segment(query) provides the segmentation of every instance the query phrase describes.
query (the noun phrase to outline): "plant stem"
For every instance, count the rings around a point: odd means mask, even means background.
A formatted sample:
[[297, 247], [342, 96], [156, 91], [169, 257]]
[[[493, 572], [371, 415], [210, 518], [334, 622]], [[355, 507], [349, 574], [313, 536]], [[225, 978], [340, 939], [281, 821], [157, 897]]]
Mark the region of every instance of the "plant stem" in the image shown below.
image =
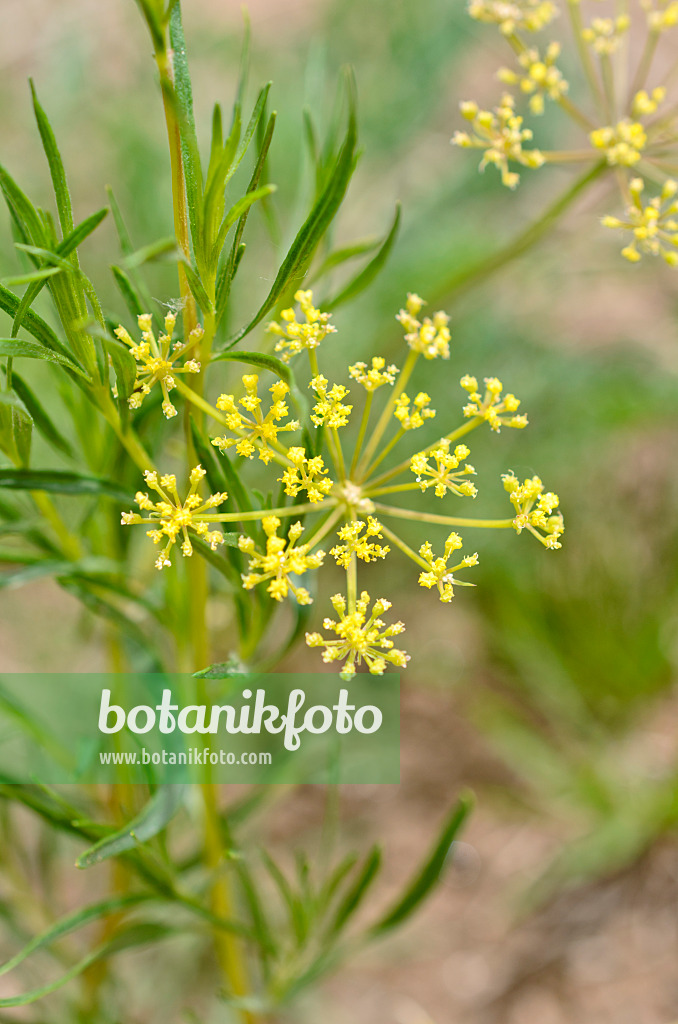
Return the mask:
[[[177, 241], [186, 259], [190, 259], [189, 221], [179, 125], [174, 112], [174, 77], [171, 52], [165, 47], [155, 55], [160, 77], [170, 153], [174, 220]], [[215, 877], [211, 893], [211, 905], [214, 915], [223, 918], [231, 917], [232, 899], [229, 876], [223, 870], [222, 828], [217, 807], [216, 788], [208, 775], [201, 787], [204, 807], [205, 864]], [[209, 640], [206, 622], [206, 610], [209, 587], [206, 563], [201, 559], [190, 559], [188, 565], [188, 605], [190, 636], [193, 655], [193, 665], [196, 670], [205, 667], [210, 661]], [[218, 961], [232, 993], [238, 998], [249, 992], [247, 967], [240, 941], [216, 927], [213, 931], [213, 941]], [[180, 291], [183, 302], [184, 338], [188, 336], [198, 323], [196, 303], [191, 292], [183, 265], [178, 265]], [[211, 323], [206, 322], [200, 358], [208, 363], [214, 330], [213, 316]], [[192, 440], [188, 410], [185, 421], [188, 456], [192, 462]], [[242, 1024], [256, 1024], [256, 1018], [249, 1011], [241, 1010]], [[202, 392], [202, 379], [195, 384]]]
[[544, 236], [583, 191], [607, 169], [607, 162], [603, 159], [589, 169], [552, 204], [538, 220], [530, 224], [528, 228], [502, 248], [474, 264], [452, 274], [438, 286], [434, 295], [429, 301], [435, 303], [444, 300], [486, 280], [513, 259], [521, 255]]
[[370, 415], [374, 392], [368, 391], [363, 411], [358, 434], [355, 444], [354, 452], [349, 471], [349, 476], [352, 477], [358, 463]]
[[453, 526], [473, 528], [513, 528], [513, 519], [476, 519], [452, 517], [396, 507], [375, 503], [375, 509], [384, 515], [406, 520]]
[[402, 552], [415, 562], [419, 566], [426, 570], [430, 569], [428, 563], [394, 533], [387, 528], [384, 524], [381, 524], [384, 535]]
[[357, 468], [357, 473], [359, 478], [364, 474], [390, 421], [392, 413], [398, 399], [404, 390], [412, 373], [418, 357], [418, 352], [410, 350], [393, 390], [383, 411]]

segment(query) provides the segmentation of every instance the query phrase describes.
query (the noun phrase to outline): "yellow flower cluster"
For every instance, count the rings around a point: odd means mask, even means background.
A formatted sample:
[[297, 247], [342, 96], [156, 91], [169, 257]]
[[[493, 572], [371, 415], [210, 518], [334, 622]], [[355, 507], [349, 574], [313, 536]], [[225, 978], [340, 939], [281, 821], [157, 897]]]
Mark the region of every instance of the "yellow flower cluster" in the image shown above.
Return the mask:
[[610, 55], [616, 52], [620, 45], [625, 34], [629, 29], [632, 20], [626, 13], [614, 18], [597, 17], [592, 20], [591, 25], [582, 31], [582, 37], [599, 55]]
[[678, 191], [678, 182], [672, 179], [666, 180], [659, 195], [644, 204], [641, 197], [644, 189], [644, 181], [638, 177], [630, 183], [631, 202], [627, 208], [626, 219], [609, 216], [602, 218], [603, 225], [609, 228], [631, 231], [633, 235], [632, 241], [622, 249], [622, 255], [631, 262], [638, 262], [644, 254], [660, 256], [671, 266], [678, 266], [678, 202], [676, 198]]
[[333, 482], [329, 477], [322, 456], [315, 456], [308, 459], [305, 447], [290, 447], [287, 452], [287, 458], [291, 464], [278, 480], [283, 483], [285, 492], [288, 496], [295, 497], [305, 489], [309, 501], [313, 503], [321, 502], [331, 491], [333, 487]]
[[465, 102], [461, 104], [461, 115], [472, 124], [473, 133], [456, 131], [451, 142], [463, 148], [477, 148], [485, 150], [480, 166], [481, 171], [489, 164], [496, 166], [500, 172], [503, 184], [512, 189], [518, 185], [520, 178], [518, 173], [509, 169], [509, 162], [513, 161], [529, 168], [540, 168], [544, 162], [543, 154], [537, 149], [524, 149], [523, 144], [532, 140], [533, 136], [532, 130], [523, 126], [523, 117], [515, 113], [515, 99], [510, 95], [505, 93], [495, 111], [481, 110], [475, 102]]
[[330, 324], [330, 314], [319, 310], [313, 304], [313, 295], [311, 290], [300, 290], [295, 293], [294, 298], [306, 320], [300, 323], [293, 308], [283, 310], [281, 314], [282, 324], [275, 321], [269, 323], [267, 330], [281, 338], [275, 345], [275, 351], [281, 353], [282, 361], [289, 362], [291, 357], [304, 350], [311, 351], [315, 350], [327, 335], [336, 332], [336, 328]]
[[649, 30], [654, 33], [662, 33], [678, 25], [678, 0], [659, 0], [659, 3], [655, 5], [652, 0], [641, 0], [641, 6], [646, 10]]
[[389, 546], [383, 546], [374, 542], [371, 538], [383, 539], [382, 526], [373, 516], [368, 516], [367, 524], [359, 519], [343, 525], [338, 532], [338, 537], [343, 543], [331, 549], [331, 553], [339, 566], [348, 570], [352, 554], [364, 562], [371, 562], [381, 558], [385, 558], [390, 550]]
[[408, 396], [404, 393], [397, 398], [394, 409], [394, 416], [400, 422], [402, 430], [406, 431], [419, 428], [424, 424], [425, 420], [434, 418], [436, 414], [435, 410], [428, 408], [431, 401], [430, 395], [420, 391], [415, 397], [412, 406]]
[[309, 647], [323, 647], [323, 662], [328, 663], [343, 661], [344, 666], [340, 674], [342, 679], [349, 680], [355, 675], [356, 669], [364, 661], [370, 673], [382, 675], [389, 663], [399, 668], [405, 668], [410, 657], [404, 651], [394, 648], [392, 637], [401, 634], [405, 628], [401, 621], [387, 627], [380, 616], [390, 609], [392, 603], [384, 599], [376, 600], [368, 617], [370, 599], [369, 594], [363, 590], [353, 612], [347, 609], [346, 599], [337, 593], [330, 599], [338, 619], [325, 618], [323, 626], [334, 633], [338, 639], [327, 639], [317, 632], [306, 634], [306, 642]]
[[[124, 525], [147, 524], [150, 538], [162, 547], [156, 567], [170, 566], [170, 552], [177, 542], [185, 555], [191, 555], [197, 537], [216, 550], [225, 538], [215, 524], [253, 524], [239, 535], [238, 548], [249, 561], [240, 581], [248, 592], [261, 585], [277, 604], [291, 598], [301, 605], [312, 604], [310, 587], [303, 585], [308, 573], [324, 566], [327, 546], [334, 561], [346, 574], [345, 594], [331, 598], [336, 615], [324, 620], [324, 632], [307, 633], [308, 646], [321, 648], [326, 663], [342, 663], [342, 678], [350, 678], [362, 664], [374, 674], [407, 666], [408, 654], [394, 646], [393, 638], [405, 629], [401, 622], [387, 626], [381, 617], [391, 606], [385, 599], [372, 603], [357, 578], [366, 563], [375, 563], [399, 551], [417, 566], [419, 585], [432, 590], [448, 605], [457, 587], [473, 585], [455, 577], [459, 570], [478, 565], [478, 553], [461, 557], [462, 539], [455, 527], [527, 528], [548, 548], [559, 548], [563, 525], [556, 496], [545, 492], [537, 476], [521, 484], [512, 473], [503, 478], [514, 507], [511, 519], [460, 519], [446, 512], [457, 498], [476, 497], [475, 468], [466, 461], [471, 452], [461, 438], [486, 423], [496, 433], [502, 426], [525, 427], [528, 419], [517, 411], [521, 402], [494, 377], [486, 377], [483, 395], [474, 376], [461, 379], [469, 401], [441, 439], [424, 445], [394, 465], [385, 461], [414, 429], [422, 429], [435, 415], [429, 394], [419, 390], [412, 401], [405, 390], [415, 372], [433, 358], [449, 356], [448, 316], [441, 312], [422, 318], [423, 298], [411, 292], [397, 317], [405, 330], [407, 354], [401, 371], [380, 357], [349, 366], [349, 377], [365, 389], [362, 414], [354, 436], [350, 430], [354, 407], [346, 402], [350, 391], [341, 383], [331, 385], [320, 371], [315, 349], [327, 324], [326, 315], [313, 307], [311, 291], [301, 294], [309, 331], [302, 334], [309, 352], [310, 387], [317, 398], [304, 425], [311, 447], [282, 444], [282, 433], [302, 429], [298, 421], [289, 419], [287, 382], [277, 381], [269, 388], [271, 403], [265, 412], [256, 373], [242, 376], [243, 396], [221, 393], [214, 406], [188, 389], [182, 389], [188, 401], [225, 428], [228, 433], [211, 441], [219, 449], [280, 466], [275, 475], [285, 494], [281, 507], [242, 508], [220, 511], [227, 494], [216, 493], [204, 499], [198, 492], [206, 472], [198, 465], [190, 472], [190, 489], [182, 502], [174, 475], [145, 474], [148, 486], [157, 492], [157, 501], [140, 492], [136, 497], [140, 512], [123, 513]], [[391, 520], [404, 520], [447, 528], [443, 551], [425, 535], [415, 550], [391, 528]], [[445, 503], [440, 513], [381, 502], [385, 495], [415, 496], [430, 489]], [[316, 515], [316, 522], [305, 535], [301, 517]], [[373, 409], [378, 389], [385, 388], [381, 410]], [[289, 517], [292, 525], [283, 529], [282, 522]]]
[[549, 43], [542, 59], [537, 48], [529, 48], [518, 55], [518, 62], [522, 70], [522, 74], [507, 68], [501, 68], [498, 73], [499, 80], [508, 85], [518, 85], [523, 93], [529, 96], [529, 108], [534, 115], [542, 115], [545, 108], [545, 97], [557, 101], [569, 90], [569, 84], [555, 64], [561, 52], [561, 45], [556, 41]]
[[[221, 394], [216, 403], [217, 409], [224, 414], [222, 418], [227, 429], [240, 437], [221, 436], [213, 439], [212, 444], [223, 452], [234, 446], [237, 455], [251, 459], [258, 450], [258, 458], [267, 464], [273, 459], [279, 433], [283, 431], [295, 431], [299, 429], [299, 421], [291, 420], [284, 424], [279, 423], [288, 415], [289, 410], [285, 399], [289, 391], [288, 385], [282, 381], [277, 381], [269, 388], [273, 400], [268, 412], [264, 417], [261, 411], [261, 399], [258, 395], [258, 374], [246, 374], [241, 378], [246, 394], [236, 402], [234, 394]], [[250, 416], [246, 416], [237, 408], [238, 403]]]
[[477, 21], [496, 24], [504, 35], [511, 36], [518, 30], [536, 32], [546, 27], [558, 14], [557, 5], [549, 0], [471, 0], [469, 7], [469, 15]]
[[460, 384], [469, 394], [470, 400], [463, 410], [464, 416], [468, 418], [482, 418], [488, 422], [492, 430], [499, 432], [502, 425], [517, 428], [525, 428], [528, 424], [527, 415], [516, 413], [521, 403], [514, 394], [508, 393], [502, 399], [503, 383], [495, 377], [484, 379], [486, 389], [483, 397], [478, 390], [478, 382], [476, 378], [467, 374], [461, 378]]
[[206, 474], [204, 469], [199, 464], [190, 472], [190, 490], [182, 503], [178, 493], [176, 477], [170, 474], [159, 477], [156, 471], [145, 471], [146, 484], [160, 496], [160, 501], [152, 501], [147, 493], [137, 492], [135, 500], [142, 512], [147, 512], [148, 516], [144, 517], [134, 512], [123, 513], [121, 521], [123, 525], [150, 524], [154, 528], [146, 532], [156, 545], [167, 539], [166, 544], [156, 561], [156, 568], [161, 569], [171, 565], [169, 555], [180, 534], [183, 538], [182, 553], [190, 557], [194, 551], [188, 531], [193, 532], [207, 543], [213, 551], [224, 541], [220, 531], [209, 531], [209, 524], [220, 518], [209, 511], [226, 502], [227, 493], [216, 493], [203, 500], [197, 493], [201, 481]]
[[[140, 408], [145, 397], [151, 393], [153, 386], [159, 383], [163, 394], [162, 411], [167, 419], [178, 415], [168, 393], [176, 387], [174, 378], [175, 374], [198, 374], [201, 369], [200, 363], [192, 357], [181, 366], [175, 365], [178, 359], [183, 358], [197, 346], [203, 337], [203, 327], [197, 327], [190, 333], [186, 343], [172, 342], [177, 315], [171, 312], [164, 318], [164, 332], [156, 339], [153, 329], [151, 313], [138, 315], [138, 325], [142, 333], [142, 342], [135, 342], [124, 327], [119, 325], [114, 332], [118, 339], [127, 345], [138, 366], [133, 392], [127, 401], [131, 409]], [[114, 385], [113, 392], [117, 397], [117, 389]]]
[[453, 573], [461, 569], [477, 565], [479, 561], [478, 553], [465, 557], [455, 566], [449, 567], [448, 563], [452, 553], [463, 548], [463, 541], [457, 533], [453, 532], [448, 537], [445, 543], [444, 554], [439, 557], [435, 557], [430, 542], [424, 543], [419, 550], [420, 557], [429, 565], [427, 571], [421, 573], [419, 577], [419, 584], [423, 587], [430, 589], [434, 587], [438, 588], [440, 599], [443, 603], [449, 603], [454, 595], [454, 585], [473, 586], [473, 584], [455, 579]]
[[658, 86], [649, 93], [645, 90], [640, 90], [635, 94], [632, 104], [632, 112], [633, 116], [638, 117], [651, 115], [655, 113], [660, 105], [665, 100], [667, 91], [664, 86]]
[[[410, 467], [422, 492], [434, 486], [436, 497], [444, 498], [449, 491], [459, 496], [477, 497], [477, 489], [471, 481], [463, 478], [476, 474], [473, 465], [466, 464], [461, 470], [457, 471], [461, 461], [469, 456], [471, 450], [464, 444], [457, 444], [453, 452], [450, 451], [451, 443], [449, 439], [443, 437], [436, 447], [428, 451], [415, 454], [411, 460]], [[435, 466], [431, 465], [431, 460], [435, 461]]]
[[514, 473], [510, 472], [502, 476], [504, 484], [516, 513], [513, 523], [516, 533], [526, 529], [539, 539], [547, 548], [556, 549], [561, 547], [559, 539], [564, 531], [564, 523], [561, 513], [553, 515], [559, 504], [558, 496], [550, 492], [545, 493], [542, 481], [536, 476], [526, 479], [521, 485]]
[[281, 520], [275, 516], [267, 516], [262, 519], [262, 526], [267, 539], [265, 551], [258, 550], [253, 537], [241, 535], [238, 542], [239, 549], [250, 557], [249, 572], [242, 575], [243, 587], [248, 591], [263, 582], [269, 581], [267, 591], [274, 600], [281, 602], [292, 592], [300, 605], [312, 604], [312, 599], [307, 589], [296, 585], [291, 581], [290, 576], [302, 576], [307, 570], [319, 568], [323, 562], [326, 553], [321, 549], [309, 555], [310, 544], [306, 543], [300, 545], [296, 544], [303, 532], [303, 527], [300, 521], [290, 526], [287, 539], [278, 536], [277, 532], [281, 525]]
[[365, 388], [368, 393], [372, 393], [385, 384], [393, 385], [399, 371], [395, 365], [391, 364], [387, 366], [384, 358], [374, 356], [368, 369], [366, 362], [357, 362], [348, 368], [350, 376]]
[[400, 310], [396, 318], [406, 330], [405, 339], [411, 351], [422, 355], [429, 360], [440, 357], [444, 359], [449, 359], [449, 350], [450, 334], [448, 326], [449, 316], [441, 311], [435, 312], [432, 318], [426, 317], [421, 322], [417, 318], [425, 302], [417, 295], [409, 292], [405, 308]]
[[609, 166], [631, 167], [638, 163], [647, 144], [647, 135], [643, 126], [640, 122], [627, 118], [620, 121], [614, 126], [608, 126], [596, 129], [590, 133], [590, 141], [595, 148], [604, 151]]
[[343, 404], [343, 399], [349, 395], [349, 390], [342, 385], [335, 384], [328, 392], [328, 380], [321, 374], [312, 379], [309, 385], [316, 393], [318, 400], [311, 413], [311, 420], [317, 426], [327, 426], [334, 429], [346, 426], [353, 407], [349, 405]]

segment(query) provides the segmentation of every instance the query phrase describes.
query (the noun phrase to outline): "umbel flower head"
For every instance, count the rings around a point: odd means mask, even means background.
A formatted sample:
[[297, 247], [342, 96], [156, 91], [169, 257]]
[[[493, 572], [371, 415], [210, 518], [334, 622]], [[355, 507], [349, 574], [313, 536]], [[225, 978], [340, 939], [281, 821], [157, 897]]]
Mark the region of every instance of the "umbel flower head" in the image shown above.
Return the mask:
[[476, 474], [473, 465], [465, 464], [462, 469], [458, 469], [461, 463], [471, 452], [465, 444], [459, 444], [451, 451], [451, 441], [443, 437], [437, 446], [426, 452], [420, 452], [411, 457], [410, 467], [422, 491], [434, 487], [436, 496], [442, 498], [449, 492], [462, 496], [477, 497], [477, 487], [467, 478]]
[[128, 401], [130, 408], [137, 409], [155, 385], [160, 384], [163, 396], [162, 411], [166, 418], [173, 418], [177, 413], [168, 393], [175, 388], [174, 376], [183, 373], [195, 374], [200, 372], [200, 363], [192, 357], [182, 365], [176, 365], [177, 361], [192, 352], [202, 339], [203, 328], [199, 326], [193, 329], [185, 343], [179, 342], [172, 343], [173, 332], [176, 324], [176, 313], [169, 312], [165, 317], [164, 324], [165, 331], [156, 339], [153, 329], [151, 313], [138, 315], [138, 325], [142, 333], [142, 342], [135, 342], [124, 327], [120, 325], [114, 331], [115, 335], [128, 346], [137, 364], [137, 374], [133, 392]]
[[[537, 476], [520, 483], [512, 473], [503, 477], [513, 507], [511, 516], [498, 519], [457, 518], [457, 500], [476, 497], [476, 468], [468, 463], [467, 435], [477, 429], [527, 426], [527, 416], [518, 412], [520, 401], [495, 377], [487, 377], [481, 390], [475, 377], [467, 375], [460, 381], [469, 398], [462, 410], [448, 402], [434, 423], [448, 432], [435, 441], [430, 434], [434, 412], [427, 392], [405, 389], [432, 359], [450, 357], [448, 318], [442, 311], [422, 318], [423, 298], [411, 292], [397, 318], [405, 330], [405, 357], [400, 370], [377, 355], [348, 367], [348, 377], [359, 385], [355, 409], [343, 382], [331, 385], [320, 369], [316, 352], [310, 347], [307, 383], [317, 398], [304, 425], [305, 446], [284, 444], [285, 433], [301, 426], [288, 418], [287, 383], [276, 381], [270, 388], [270, 409], [264, 411], [257, 374], [243, 376], [244, 396], [222, 393], [215, 408], [199, 395], [198, 409], [225, 427], [227, 435], [213, 439], [216, 447], [251, 459], [259, 453], [261, 490], [252, 489], [245, 508], [241, 503], [244, 491], [236, 493], [237, 509], [220, 511], [225, 493], [204, 499], [197, 493], [205, 473], [199, 465], [192, 470], [189, 494], [180, 500], [175, 478], [147, 471], [146, 481], [159, 497], [137, 494], [140, 511], [123, 514], [125, 525], [146, 524], [153, 543], [165, 545], [155, 565], [165, 567], [175, 542], [190, 556], [197, 535], [215, 549], [225, 538], [213, 524], [238, 524], [240, 553], [249, 561], [240, 581], [246, 591], [262, 585], [275, 603], [292, 600], [301, 605], [312, 604], [308, 574], [324, 567], [328, 546], [333, 560], [346, 575], [345, 589], [331, 599], [335, 614], [324, 620], [324, 632], [308, 632], [306, 642], [349, 679], [362, 665], [373, 674], [407, 666], [408, 655], [393, 642], [404, 629], [402, 621], [389, 625], [382, 618], [392, 605], [383, 598], [372, 604], [360, 578], [365, 571], [377, 574], [384, 559], [403, 556], [415, 566], [400, 585], [435, 590], [445, 606], [451, 602], [458, 586], [473, 585], [456, 574], [478, 564], [478, 553], [462, 555], [462, 537], [457, 530], [478, 527], [532, 532], [548, 549], [559, 549], [563, 526], [556, 495], [546, 492]], [[421, 530], [415, 548], [395, 531], [403, 519]], [[435, 512], [421, 506], [421, 493], [433, 489], [439, 503]], [[273, 508], [267, 495], [280, 490], [275, 483], [282, 483], [281, 506]], [[322, 311], [308, 311], [312, 323], [326, 323]], [[347, 429], [358, 413], [355, 434]], [[412, 430], [418, 430], [416, 448], [412, 443]], [[198, 554], [208, 554], [203, 545], [196, 545]], [[242, 465], [243, 485], [249, 464]], [[188, 402], [194, 392], [184, 389]]]
[[504, 484], [516, 513], [513, 523], [515, 530], [519, 533], [526, 528], [548, 548], [557, 549], [561, 547], [559, 539], [565, 530], [561, 513], [553, 514], [559, 505], [559, 497], [551, 492], [545, 493], [541, 479], [536, 476], [526, 479], [521, 485], [514, 473], [510, 472], [502, 476]]
[[450, 317], [442, 311], [435, 312], [432, 318], [426, 317], [421, 322], [417, 317], [425, 303], [419, 296], [413, 293], [408, 293], [405, 309], [400, 310], [396, 317], [405, 329], [405, 339], [411, 351], [422, 355], [429, 360], [440, 357], [445, 359], [449, 359], [449, 350], [450, 334], [448, 326]]
[[532, 141], [533, 133], [531, 129], [524, 127], [523, 117], [515, 113], [515, 99], [506, 92], [495, 111], [482, 110], [473, 102], [461, 103], [461, 115], [472, 124], [472, 133], [456, 131], [451, 142], [463, 148], [477, 148], [485, 150], [480, 166], [481, 171], [490, 163], [499, 169], [503, 184], [512, 189], [518, 185], [520, 178], [518, 173], [509, 169], [509, 163], [514, 162], [529, 168], [540, 168], [544, 162], [544, 157], [538, 149], [525, 149], [523, 143]]
[[659, 194], [643, 205], [642, 196], [644, 185], [643, 179], [637, 178], [630, 183], [631, 202], [626, 209], [626, 218], [607, 216], [602, 219], [603, 225], [609, 228], [625, 230], [632, 233], [633, 237], [630, 243], [622, 249], [622, 255], [631, 262], [637, 262], [645, 255], [660, 255], [670, 266], [678, 265], [678, 202], [676, 198], [678, 191], [678, 182], [672, 179], [666, 180]]
[[518, 30], [536, 32], [546, 27], [558, 14], [557, 5], [549, 0], [471, 0], [468, 10], [471, 17], [478, 21], [496, 24], [504, 35], [510, 36]]
[[518, 85], [522, 92], [529, 96], [529, 108], [534, 115], [544, 114], [545, 104], [545, 97], [557, 101], [568, 91], [569, 85], [556, 65], [561, 49], [560, 43], [554, 41], [549, 44], [542, 59], [538, 49], [534, 47], [525, 50], [518, 55], [519, 72], [506, 68], [499, 69], [498, 76], [503, 83], [509, 85]]
[[242, 575], [243, 586], [248, 591], [260, 583], [268, 581], [267, 591], [274, 600], [281, 602], [292, 592], [300, 605], [312, 604], [312, 599], [307, 589], [294, 584], [289, 576], [302, 576], [307, 570], [320, 568], [326, 554], [321, 549], [309, 555], [309, 544], [296, 544], [303, 532], [303, 525], [298, 522], [290, 526], [287, 539], [278, 536], [277, 532], [281, 525], [281, 520], [275, 516], [267, 516], [261, 521], [266, 538], [265, 552], [260, 550], [252, 537], [240, 535], [238, 543], [239, 549], [250, 557], [249, 572]]
[[[273, 401], [267, 413], [264, 417], [261, 410], [262, 399], [258, 397], [258, 376], [254, 374], [247, 374], [242, 377], [242, 382], [245, 389], [245, 396], [236, 401], [235, 396], [231, 394], [221, 394], [216, 403], [217, 409], [224, 413], [224, 421], [227, 429], [239, 436], [233, 437], [223, 436], [212, 439], [212, 444], [223, 452], [233, 446], [239, 456], [252, 458], [257, 450], [259, 459], [267, 464], [274, 456], [274, 449], [280, 432], [299, 430], [299, 422], [294, 419], [282, 424], [289, 411], [285, 399], [289, 391], [288, 385], [282, 381], [277, 381], [269, 388]], [[249, 416], [237, 409], [239, 404]]]
[[298, 290], [293, 297], [298, 304], [306, 321], [298, 321], [293, 307], [281, 312], [281, 323], [274, 321], [269, 323], [267, 330], [280, 338], [275, 347], [275, 351], [281, 353], [282, 361], [289, 362], [292, 357], [304, 350], [312, 351], [316, 349], [327, 335], [336, 332], [336, 328], [330, 324], [330, 314], [319, 310], [313, 304], [313, 294], [311, 290]]
[[503, 383], [495, 377], [485, 378], [485, 393], [483, 397], [478, 390], [478, 382], [476, 378], [468, 374], [461, 378], [460, 384], [469, 394], [469, 401], [463, 410], [464, 416], [468, 418], [480, 418], [486, 420], [493, 431], [499, 432], [502, 425], [520, 429], [528, 425], [527, 415], [516, 413], [521, 403], [514, 394], [508, 393], [502, 399]]
[[322, 456], [307, 457], [305, 447], [290, 447], [287, 452], [287, 458], [291, 464], [284, 472], [282, 477], [278, 478], [283, 484], [285, 492], [288, 496], [295, 497], [305, 489], [309, 501], [313, 503], [321, 502], [325, 496], [329, 494], [333, 486], [333, 482], [329, 477]]
[[454, 585], [465, 586], [473, 586], [474, 584], [455, 579], [454, 573], [460, 569], [478, 565], [479, 559], [478, 553], [464, 557], [453, 567], [448, 566], [449, 559], [454, 552], [460, 550], [463, 546], [462, 538], [455, 532], [451, 532], [446, 541], [443, 555], [435, 558], [430, 542], [425, 542], [420, 548], [419, 553], [421, 557], [428, 565], [427, 571], [421, 573], [419, 577], [419, 585], [430, 589], [437, 586], [442, 603], [449, 603], [454, 595]]
[[317, 632], [305, 634], [308, 647], [324, 647], [322, 658], [326, 664], [341, 660], [345, 664], [340, 674], [342, 679], [349, 680], [355, 675], [356, 669], [364, 661], [370, 673], [380, 675], [385, 671], [388, 663], [400, 668], [405, 668], [410, 657], [403, 651], [395, 648], [392, 637], [399, 635], [406, 629], [401, 621], [387, 626], [380, 616], [391, 608], [391, 602], [384, 599], [375, 601], [372, 611], [368, 614], [370, 599], [368, 592], [363, 591], [357, 601], [354, 612], [348, 612], [345, 598], [337, 593], [330, 599], [338, 619], [324, 618], [323, 627], [335, 634], [337, 639], [327, 639]]
[[190, 489], [183, 503], [178, 495], [176, 478], [172, 473], [159, 477], [157, 472], [148, 470], [144, 475], [147, 485], [160, 496], [161, 501], [153, 501], [146, 492], [138, 492], [134, 500], [147, 517], [131, 511], [122, 514], [122, 525], [149, 524], [154, 528], [146, 532], [155, 544], [166, 542], [155, 563], [157, 569], [162, 569], [171, 565], [169, 554], [180, 536], [184, 539], [180, 549], [185, 556], [190, 556], [194, 553], [189, 533], [194, 533], [208, 544], [213, 551], [225, 540], [220, 531], [210, 531], [209, 526], [220, 517], [210, 512], [226, 501], [227, 493], [216, 493], [203, 500], [197, 492], [206, 472], [199, 464], [190, 472]]
[[[558, 26], [551, 25], [557, 5], [531, 0], [469, 0], [470, 17], [499, 26], [518, 64], [498, 71], [499, 78], [509, 89], [494, 110], [483, 110], [474, 102], [461, 103], [461, 115], [473, 125], [470, 131], [456, 131], [451, 142], [462, 147], [484, 149], [481, 170], [490, 162], [499, 169], [503, 184], [514, 189], [519, 182], [519, 166], [536, 167], [549, 164], [584, 165], [578, 183], [569, 185], [561, 200], [539, 224], [546, 228], [554, 211], [563, 211], [580, 191], [604, 173], [615, 183], [626, 211], [626, 218], [611, 213], [601, 223], [634, 231], [634, 240], [621, 252], [630, 262], [637, 262], [643, 254], [660, 256], [674, 266], [672, 188], [678, 157], [678, 107], [675, 75], [666, 72], [676, 47], [675, 38], [662, 39], [678, 27], [678, 0], [638, 0], [646, 17], [633, 18], [634, 11], [623, 4], [612, 14], [601, 15], [584, 0], [571, 0], [561, 5], [569, 17], [568, 45], [575, 43], [567, 65], [579, 63], [575, 80], [589, 95], [577, 97], [557, 65], [563, 45], [553, 36], [536, 46], [531, 35], [549, 26], [549, 36]], [[580, 136], [578, 142], [567, 133], [554, 149], [530, 149], [532, 131], [521, 115], [520, 100], [526, 100], [527, 114], [542, 115], [547, 100], [560, 106]], [[659, 197], [643, 207], [638, 198], [645, 181], [657, 184]]]
[[382, 526], [373, 516], [368, 516], [367, 524], [359, 519], [342, 526], [338, 532], [338, 537], [343, 543], [331, 549], [331, 553], [339, 566], [348, 569], [352, 555], [365, 562], [370, 562], [385, 558], [391, 548], [376, 543], [371, 538], [383, 539]]

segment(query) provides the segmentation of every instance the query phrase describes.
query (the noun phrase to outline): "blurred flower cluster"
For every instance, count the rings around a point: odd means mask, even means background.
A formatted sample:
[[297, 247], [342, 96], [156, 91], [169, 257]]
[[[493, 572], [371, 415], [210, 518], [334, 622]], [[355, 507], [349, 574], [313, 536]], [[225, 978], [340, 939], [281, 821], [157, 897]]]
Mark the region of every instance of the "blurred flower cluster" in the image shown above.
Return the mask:
[[[678, 185], [673, 176], [678, 171], [678, 105], [669, 91], [676, 78], [675, 48], [678, 7], [676, 0], [645, 0], [612, 8], [610, 0], [588, 5], [580, 0], [508, 0], [471, 0], [468, 10], [473, 20], [495, 24], [513, 53], [513, 62], [497, 71], [504, 89], [494, 109], [481, 109], [475, 101], [462, 102], [460, 111], [469, 126], [455, 132], [452, 142], [459, 147], [482, 150], [481, 170], [490, 164], [498, 168], [503, 184], [514, 190], [520, 180], [520, 168], [538, 169], [548, 164], [589, 164], [591, 171], [610, 170], [620, 195], [621, 212], [603, 217], [602, 225], [625, 233], [624, 258], [637, 263], [643, 255], [661, 256], [671, 266], [678, 264], [678, 205], [674, 200]], [[550, 105], [561, 107], [583, 138], [570, 145], [571, 135], [564, 132], [565, 145], [556, 151], [534, 145], [535, 126], [526, 125], [525, 116], [541, 117]], [[568, 20], [569, 30], [562, 39], [553, 36]], [[671, 63], [655, 58], [662, 47]]]

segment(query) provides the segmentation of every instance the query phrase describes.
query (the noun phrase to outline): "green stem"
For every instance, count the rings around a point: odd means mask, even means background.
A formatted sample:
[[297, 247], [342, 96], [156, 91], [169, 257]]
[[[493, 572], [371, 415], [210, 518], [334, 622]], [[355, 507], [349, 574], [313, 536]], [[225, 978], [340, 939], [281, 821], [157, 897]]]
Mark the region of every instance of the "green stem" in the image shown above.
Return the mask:
[[393, 390], [367, 446], [357, 468], [358, 480], [364, 475], [365, 469], [369, 464], [389, 423], [398, 398], [404, 390], [412, 373], [418, 357], [418, 352], [410, 350]]
[[552, 204], [538, 220], [529, 225], [527, 229], [498, 251], [472, 265], [452, 274], [438, 286], [431, 302], [437, 304], [444, 300], [486, 280], [512, 260], [521, 255], [535, 244], [545, 235], [585, 189], [607, 169], [607, 162], [603, 159], [589, 169]]
[[602, 109], [604, 105], [602, 93], [591, 54], [582, 34], [584, 28], [579, 5], [579, 0], [567, 0], [567, 6], [576, 46], [581, 64], [595, 100], [599, 103]]
[[406, 520], [422, 522], [433, 524], [473, 528], [513, 528], [513, 519], [476, 519], [452, 517], [406, 509], [375, 503], [375, 510], [384, 515]]
[[368, 391], [363, 411], [358, 434], [355, 444], [354, 452], [348, 475], [352, 477], [357, 466], [365, 436], [370, 416], [374, 392]]
[[648, 34], [643, 52], [629, 92], [628, 100], [628, 104], [631, 104], [636, 93], [642, 89], [648, 76], [659, 40], [659, 32], [651, 30]]
[[428, 563], [422, 558], [400, 538], [383, 524], [381, 525], [384, 536], [388, 538], [397, 548], [411, 559], [419, 566], [426, 570], [430, 569]]

